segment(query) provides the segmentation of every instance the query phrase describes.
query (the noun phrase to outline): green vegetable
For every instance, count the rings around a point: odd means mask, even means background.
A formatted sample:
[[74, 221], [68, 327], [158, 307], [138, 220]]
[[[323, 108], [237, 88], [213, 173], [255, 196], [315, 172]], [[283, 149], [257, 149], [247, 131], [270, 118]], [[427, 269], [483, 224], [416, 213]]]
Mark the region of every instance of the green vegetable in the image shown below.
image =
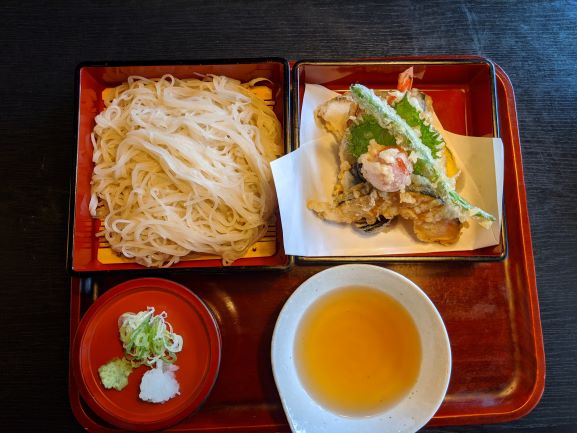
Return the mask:
[[375, 118], [381, 126], [394, 135], [400, 135], [407, 139], [401, 144], [408, 151], [414, 151], [422, 162], [420, 168], [422, 175], [432, 183], [438, 195], [444, 200], [453, 204], [469, 213], [475, 219], [490, 221], [495, 221], [495, 217], [469, 203], [454, 190], [444, 173], [436, 166], [431, 149], [422, 143], [409, 124], [391, 107], [375, 95], [373, 91], [359, 84], [351, 85], [351, 93], [354, 99], [360, 107]]
[[426, 162], [422, 159], [418, 158], [416, 162], [413, 165], [413, 173], [417, 175], [424, 176], [425, 171], [427, 170], [426, 166]]
[[113, 388], [120, 391], [128, 384], [128, 377], [132, 372], [132, 366], [130, 362], [123, 358], [116, 358], [108, 363], [101, 366], [98, 370], [101, 381], [105, 388], [109, 389]]
[[132, 313], [126, 313], [121, 316], [119, 320], [119, 331], [126, 357], [131, 362], [133, 366], [138, 366], [144, 364], [148, 366], [153, 366], [158, 359], [168, 363], [174, 363], [177, 358], [176, 353], [182, 350], [183, 341], [181, 336], [173, 332], [170, 324], [165, 319], [167, 315], [165, 312], [155, 316], [153, 307], [148, 307], [147, 311], [142, 311], [136, 314]]
[[438, 159], [440, 150], [443, 148], [444, 143], [442, 138], [438, 132], [431, 125], [426, 123], [420, 116], [420, 111], [409, 102], [407, 92], [404, 96], [394, 107], [394, 108], [398, 115], [411, 127], [418, 127], [421, 135], [420, 139], [423, 144], [429, 148], [434, 159]]
[[380, 126], [375, 117], [369, 115], [365, 115], [358, 124], [353, 125], [350, 129], [349, 149], [352, 155], [356, 158], [367, 152], [370, 141], [373, 139], [379, 144], [386, 146], [396, 145], [395, 139], [387, 130]]

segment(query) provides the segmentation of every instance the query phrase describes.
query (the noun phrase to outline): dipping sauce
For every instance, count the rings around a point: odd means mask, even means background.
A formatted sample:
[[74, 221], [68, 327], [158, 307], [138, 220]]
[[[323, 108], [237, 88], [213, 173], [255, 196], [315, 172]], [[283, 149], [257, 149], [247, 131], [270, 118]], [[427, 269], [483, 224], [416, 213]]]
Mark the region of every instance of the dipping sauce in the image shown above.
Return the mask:
[[421, 364], [421, 343], [419, 334], [411, 315], [397, 300], [381, 291], [370, 287], [349, 286], [334, 290], [315, 301], [305, 313], [297, 329], [294, 349], [297, 371], [301, 381], [311, 397], [328, 410], [347, 416], [370, 416], [388, 409], [407, 396], [417, 380]]

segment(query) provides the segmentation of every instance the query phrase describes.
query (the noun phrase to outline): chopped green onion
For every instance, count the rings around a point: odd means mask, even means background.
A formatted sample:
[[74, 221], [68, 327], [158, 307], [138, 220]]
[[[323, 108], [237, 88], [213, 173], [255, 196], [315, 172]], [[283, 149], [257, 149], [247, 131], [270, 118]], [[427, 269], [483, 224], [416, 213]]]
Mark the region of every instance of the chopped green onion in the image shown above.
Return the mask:
[[165, 320], [168, 315], [164, 311], [158, 315], [154, 315], [154, 307], [148, 307], [146, 311], [142, 311], [136, 314], [132, 313], [124, 313], [119, 319], [119, 331], [126, 358], [131, 362], [133, 366], [138, 366], [144, 364], [148, 366], [152, 366], [159, 360], [170, 363], [176, 362], [177, 357], [176, 353], [182, 350], [183, 341], [181, 336], [173, 332], [172, 326]]

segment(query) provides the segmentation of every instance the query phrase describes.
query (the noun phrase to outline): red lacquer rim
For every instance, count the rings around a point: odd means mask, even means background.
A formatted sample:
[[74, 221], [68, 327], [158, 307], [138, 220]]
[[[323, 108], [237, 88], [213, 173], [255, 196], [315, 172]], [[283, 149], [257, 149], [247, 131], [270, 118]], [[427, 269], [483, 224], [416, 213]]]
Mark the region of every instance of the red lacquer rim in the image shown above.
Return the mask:
[[[514, 409], [507, 411], [499, 411], [495, 413], [458, 415], [450, 416], [435, 416], [427, 425], [431, 426], [494, 423], [514, 421], [527, 415], [537, 406], [544, 392], [546, 372], [545, 357], [534, 262], [529, 216], [527, 212], [522, 212], [520, 216], [521, 222], [519, 229], [522, 233], [523, 243], [520, 247], [523, 253], [523, 268], [528, 282], [526, 295], [528, 296], [531, 316], [531, 334], [533, 338], [533, 343], [535, 359], [535, 382], [530, 393], [526, 394], [526, 399]], [[516, 190], [517, 200], [521, 209], [526, 209], [526, 194], [522, 162], [515, 97], [512, 84], [507, 74], [498, 64], [494, 63], [497, 79], [503, 85], [506, 98], [506, 102], [508, 121], [510, 126], [515, 160], [512, 166], [515, 170]], [[454, 58], [479, 58], [468, 56], [457, 56]]]

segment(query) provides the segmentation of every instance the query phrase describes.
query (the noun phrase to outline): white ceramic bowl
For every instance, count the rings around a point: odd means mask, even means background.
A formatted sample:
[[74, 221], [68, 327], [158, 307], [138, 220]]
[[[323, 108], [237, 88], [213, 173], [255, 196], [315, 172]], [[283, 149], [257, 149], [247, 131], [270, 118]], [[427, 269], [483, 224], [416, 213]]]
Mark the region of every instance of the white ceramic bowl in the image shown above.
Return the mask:
[[[303, 283], [286, 302], [279, 316], [273, 333], [271, 353], [273, 373], [286, 415], [293, 433], [369, 433], [380, 431], [406, 433], [417, 431], [431, 419], [443, 401], [449, 382], [451, 367], [451, 354], [448, 336], [440, 314], [425, 293], [415, 284], [400, 274], [377, 266], [352, 264], [330, 268], [315, 275]], [[420, 336], [422, 355], [421, 366], [416, 383], [406, 397], [393, 407], [373, 415], [355, 417], [339, 415], [323, 407], [311, 397], [299, 379], [294, 357], [295, 336], [300, 322], [308, 308], [321, 296], [333, 290], [352, 285], [370, 287], [381, 290], [401, 303], [412, 316]]]

